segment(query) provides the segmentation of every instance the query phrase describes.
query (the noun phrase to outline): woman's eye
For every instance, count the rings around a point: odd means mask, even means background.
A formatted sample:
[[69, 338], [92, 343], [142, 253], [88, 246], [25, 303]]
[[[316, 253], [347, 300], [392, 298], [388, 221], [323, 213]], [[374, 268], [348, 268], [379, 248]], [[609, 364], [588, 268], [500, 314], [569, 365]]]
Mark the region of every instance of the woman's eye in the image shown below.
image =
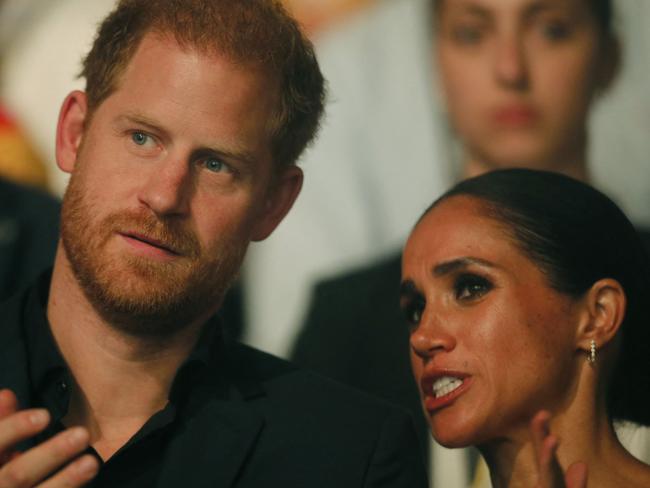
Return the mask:
[[479, 43], [483, 37], [483, 33], [481, 27], [467, 26], [458, 26], [453, 29], [452, 34], [453, 39], [457, 42], [461, 44], [469, 45], [473, 45]]
[[454, 292], [457, 300], [464, 301], [469, 301], [480, 298], [490, 291], [493, 287], [490, 281], [482, 277], [475, 275], [461, 275], [456, 280], [454, 284]]
[[422, 300], [415, 300], [402, 307], [402, 310], [408, 324], [412, 326], [417, 326], [420, 322], [424, 311], [425, 305]]
[[569, 25], [567, 23], [555, 21], [550, 22], [545, 22], [542, 26], [542, 33], [545, 38], [551, 41], [560, 41], [569, 38], [571, 33]]

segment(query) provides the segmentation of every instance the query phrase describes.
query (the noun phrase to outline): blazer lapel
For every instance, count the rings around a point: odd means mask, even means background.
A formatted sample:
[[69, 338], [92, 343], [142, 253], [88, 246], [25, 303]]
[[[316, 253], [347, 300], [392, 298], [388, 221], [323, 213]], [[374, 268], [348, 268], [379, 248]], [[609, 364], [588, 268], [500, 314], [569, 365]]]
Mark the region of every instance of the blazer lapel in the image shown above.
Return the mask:
[[165, 452], [162, 472], [158, 484], [158, 488], [176, 488], [190, 484], [194, 488], [224, 488], [233, 486], [250, 453], [264, 425], [263, 417], [248, 406], [245, 402], [219, 400], [215, 399], [206, 403], [182, 429]]

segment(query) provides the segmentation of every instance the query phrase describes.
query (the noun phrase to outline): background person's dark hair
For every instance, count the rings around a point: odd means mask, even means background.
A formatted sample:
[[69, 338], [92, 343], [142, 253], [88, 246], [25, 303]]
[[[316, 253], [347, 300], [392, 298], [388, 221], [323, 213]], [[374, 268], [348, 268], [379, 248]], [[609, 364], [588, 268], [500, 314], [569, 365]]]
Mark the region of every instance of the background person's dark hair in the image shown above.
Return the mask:
[[325, 84], [310, 41], [302, 34], [295, 20], [291, 18], [278, 0], [121, 0], [113, 12], [102, 22], [91, 50], [84, 61], [81, 76], [85, 78], [88, 103], [88, 121], [100, 104], [118, 87], [119, 81], [144, 36], [151, 32], [169, 36], [177, 41], [181, 46], [198, 50], [202, 54], [222, 54], [236, 62], [262, 69], [269, 74], [269, 88], [279, 90], [279, 96], [274, 120], [269, 121], [272, 143], [272, 153], [276, 164], [294, 164], [304, 149], [315, 137], [324, 108]]
[[608, 278], [617, 280], [624, 289], [627, 299], [627, 307], [624, 320], [619, 332], [620, 348], [608, 385], [607, 400], [609, 416], [615, 420], [628, 420], [650, 426], [650, 259], [635, 229], [620, 209], [606, 196], [588, 185], [560, 174], [523, 169], [511, 169], [488, 173], [460, 182], [437, 200], [426, 212], [453, 196], [466, 196], [478, 199], [484, 204], [485, 215], [503, 225], [518, 247], [538, 265], [548, 278], [550, 285], [558, 291], [579, 298], [599, 279]]

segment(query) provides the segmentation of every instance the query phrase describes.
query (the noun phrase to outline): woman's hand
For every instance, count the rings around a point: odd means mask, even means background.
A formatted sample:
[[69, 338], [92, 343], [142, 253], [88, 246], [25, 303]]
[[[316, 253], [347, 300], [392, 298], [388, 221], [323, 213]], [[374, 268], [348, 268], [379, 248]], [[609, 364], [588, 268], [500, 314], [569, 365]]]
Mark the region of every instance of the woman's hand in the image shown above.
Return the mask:
[[534, 488], [586, 488], [587, 484], [587, 465], [582, 462], [577, 462], [573, 464], [563, 473], [556, 456], [556, 452], [559, 442], [557, 438], [550, 433], [549, 423], [551, 416], [548, 411], [540, 411], [534, 417], [530, 424], [532, 437], [537, 459], [539, 479]]

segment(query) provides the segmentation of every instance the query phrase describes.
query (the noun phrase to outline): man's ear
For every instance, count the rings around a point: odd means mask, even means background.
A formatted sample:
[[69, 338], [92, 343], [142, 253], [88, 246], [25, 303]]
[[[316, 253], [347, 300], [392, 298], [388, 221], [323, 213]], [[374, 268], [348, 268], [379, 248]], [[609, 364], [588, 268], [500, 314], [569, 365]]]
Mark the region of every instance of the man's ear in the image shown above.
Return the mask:
[[585, 300], [585, 311], [578, 330], [577, 339], [577, 347], [583, 350], [588, 354], [590, 350], [591, 340], [595, 342], [597, 348], [600, 349], [611, 341], [619, 330], [624, 318], [627, 301], [624, 290], [618, 281], [611, 279], [601, 279], [596, 282], [587, 293]]
[[254, 227], [251, 239], [254, 241], [260, 241], [265, 239], [272, 233], [292, 207], [301, 190], [303, 181], [303, 171], [298, 167], [293, 165], [282, 169], [280, 174], [275, 176], [275, 180], [269, 189], [267, 196]]
[[81, 91], [73, 91], [67, 96], [62, 105], [59, 116], [58, 121], [56, 137], [56, 154], [57, 164], [62, 171], [71, 173], [74, 169], [82, 139], [84, 134], [84, 125], [87, 114], [87, 101], [86, 94]]

